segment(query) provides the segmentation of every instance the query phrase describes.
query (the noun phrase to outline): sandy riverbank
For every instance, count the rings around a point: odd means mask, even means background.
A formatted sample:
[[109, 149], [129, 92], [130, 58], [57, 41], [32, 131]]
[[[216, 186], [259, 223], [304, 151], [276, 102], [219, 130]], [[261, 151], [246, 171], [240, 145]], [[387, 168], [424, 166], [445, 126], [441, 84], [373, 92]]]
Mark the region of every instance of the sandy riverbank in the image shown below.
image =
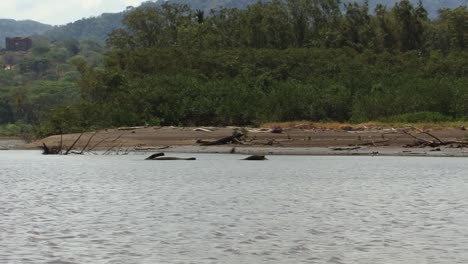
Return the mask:
[[[110, 150], [116, 152], [134, 151], [153, 152], [159, 151], [170, 152], [201, 153], [228, 153], [232, 152], [248, 154], [255, 153], [262, 153], [272, 155], [389, 155], [412, 156], [468, 156], [468, 150], [455, 144], [436, 148], [404, 147], [415, 143], [415, 139], [395, 128], [328, 129], [308, 128], [285, 128], [282, 133], [272, 133], [267, 129], [254, 128], [245, 130], [247, 137], [241, 144], [230, 144], [218, 146], [202, 146], [196, 142], [215, 140], [232, 135], [235, 128], [230, 127], [216, 128], [209, 128], [199, 131], [192, 127], [145, 127], [147, 128], [123, 129], [110, 129], [94, 132], [84, 133], [73, 149], [80, 151], [87, 145], [86, 149], [101, 150]], [[464, 140], [468, 134], [465, 130], [454, 128], [444, 128], [431, 131], [432, 134], [444, 140], [457, 141]], [[44, 143], [50, 146], [58, 146], [61, 140], [61, 136], [56, 135], [18, 147], [22, 149], [37, 149]], [[64, 146], [71, 146], [80, 134], [69, 134], [62, 137]], [[415, 134], [419, 137], [434, 140], [424, 134]]]
[[15, 149], [23, 147], [26, 143], [26, 142], [19, 138], [13, 137], [0, 137], [0, 150], [4, 150]]

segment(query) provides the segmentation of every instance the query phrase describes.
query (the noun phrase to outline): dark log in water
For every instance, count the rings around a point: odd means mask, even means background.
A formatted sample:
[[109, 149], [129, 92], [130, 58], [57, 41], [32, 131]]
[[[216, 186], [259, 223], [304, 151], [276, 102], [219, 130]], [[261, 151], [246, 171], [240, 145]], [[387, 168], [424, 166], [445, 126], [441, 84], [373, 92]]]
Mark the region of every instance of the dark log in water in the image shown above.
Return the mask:
[[165, 154], [161, 152], [162, 153], [156, 153], [146, 158], [145, 160], [153, 160], [157, 158], [158, 157], [164, 156]]
[[165, 161], [178, 160], [195, 160], [197, 159], [193, 157], [189, 158], [185, 158], [169, 157], [159, 157], [151, 160], [155, 160]]
[[263, 155], [254, 155], [250, 156], [242, 160], [257, 160], [255, 161], [262, 160], [267, 160], [267, 158]]
[[39, 147], [43, 150], [43, 155], [57, 155], [61, 154], [61, 150], [62, 151], [61, 147], [55, 146], [50, 147], [43, 143], [43, 146]]

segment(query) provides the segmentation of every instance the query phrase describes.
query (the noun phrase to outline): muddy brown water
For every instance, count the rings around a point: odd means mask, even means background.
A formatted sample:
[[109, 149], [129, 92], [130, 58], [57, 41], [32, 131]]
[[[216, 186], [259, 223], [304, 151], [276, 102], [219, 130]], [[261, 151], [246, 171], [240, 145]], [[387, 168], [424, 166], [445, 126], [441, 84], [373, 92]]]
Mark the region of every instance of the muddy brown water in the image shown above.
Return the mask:
[[196, 156], [198, 161], [144, 161], [145, 155], [111, 156], [42, 156], [38, 151], [2, 151], [0, 155], [0, 263], [48, 263], [52, 264], [97, 263], [337, 263], [468, 263], [468, 173], [467, 158], [270, 156], [268, 161], [251, 162], [241, 161], [242, 155], [178, 154], [182, 157]]

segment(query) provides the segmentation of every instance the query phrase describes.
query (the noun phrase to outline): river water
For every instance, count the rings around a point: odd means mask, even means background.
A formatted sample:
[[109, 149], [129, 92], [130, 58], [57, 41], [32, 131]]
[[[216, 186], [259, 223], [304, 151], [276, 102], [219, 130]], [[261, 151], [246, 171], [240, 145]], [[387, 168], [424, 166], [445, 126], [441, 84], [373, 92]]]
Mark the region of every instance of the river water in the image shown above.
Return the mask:
[[149, 263], [371, 263], [468, 263], [468, 160], [464, 158], [390, 157], [339, 157], [273, 156], [267, 161], [240, 161], [241, 155], [196, 155], [198, 161], [144, 161], [144, 155], [113, 156], [43, 156], [33, 151], [2, 151], [0, 155], [0, 263], [38, 263], [61, 264], [84, 263]]

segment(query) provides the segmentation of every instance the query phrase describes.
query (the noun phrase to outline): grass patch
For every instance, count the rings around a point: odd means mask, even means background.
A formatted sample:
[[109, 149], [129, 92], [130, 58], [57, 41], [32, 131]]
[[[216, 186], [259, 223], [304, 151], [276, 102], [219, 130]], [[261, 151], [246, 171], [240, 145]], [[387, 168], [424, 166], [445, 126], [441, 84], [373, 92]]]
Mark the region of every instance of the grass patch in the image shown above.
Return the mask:
[[315, 129], [345, 130], [352, 129], [375, 128], [375, 129], [382, 128], [401, 128], [410, 126], [414, 126], [423, 129], [442, 129], [453, 128], [468, 127], [468, 121], [457, 121], [435, 122], [390, 122], [392, 121], [385, 122], [381, 121], [358, 123], [359, 124], [350, 123], [328, 122], [295, 121], [290, 121], [286, 122], [272, 122], [261, 124], [260, 127], [265, 128], [281, 127], [282, 128]]

